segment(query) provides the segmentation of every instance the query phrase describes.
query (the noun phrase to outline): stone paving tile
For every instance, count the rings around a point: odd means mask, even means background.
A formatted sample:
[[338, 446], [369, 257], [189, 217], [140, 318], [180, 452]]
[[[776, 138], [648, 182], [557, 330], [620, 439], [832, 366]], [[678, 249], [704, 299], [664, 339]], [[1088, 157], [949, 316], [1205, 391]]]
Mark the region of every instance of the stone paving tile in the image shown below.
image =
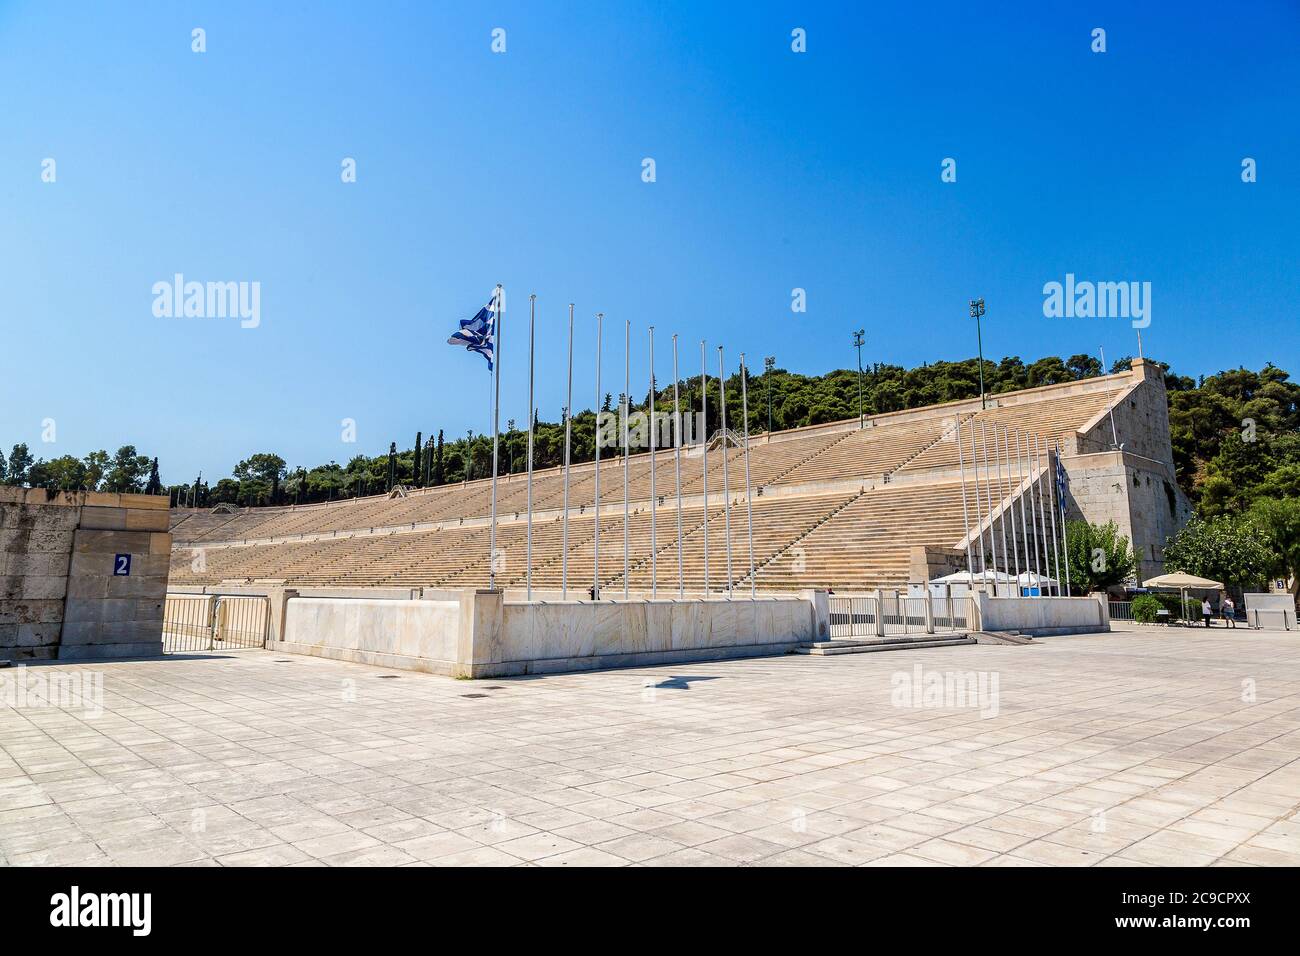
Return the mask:
[[[1242, 630], [1229, 636], [1130, 632], [1045, 640], [1033, 648], [983, 646], [823, 658], [787, 657], [499, 680], [487, 699], [466, 701], [465, 684], [421, 673], [383, 682], [378, 668], [254, 651], [209, 658], [46, 665], [103, 675], [103, 714], [48, 708], [0, 708], [0, 864], [21, 865], [885, 865], [1299, 865], [1300, 861], [1300, 668], [1292, 636]], [[978, 707], [895, 708], [891, 678], [919, 666], [928, 671], [992, 671], [1000, 675], [998, 715], [986, 718]], [[685, 675], [714, 678], [676, 690], [664, 682]], [[1256, 700], [1240, 699], [1245, 678], [1257, 682]], [[348, 702], [338, 692], [345, 678], [361, 690]], [[652, 702], [642, 696], [647, 680], [658, 685]]]

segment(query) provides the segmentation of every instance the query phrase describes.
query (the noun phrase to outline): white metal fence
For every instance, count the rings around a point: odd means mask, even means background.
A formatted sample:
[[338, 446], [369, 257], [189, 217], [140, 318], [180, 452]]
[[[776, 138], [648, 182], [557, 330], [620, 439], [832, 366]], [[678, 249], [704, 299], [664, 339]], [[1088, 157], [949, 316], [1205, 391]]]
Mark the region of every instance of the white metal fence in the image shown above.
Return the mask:
[[270, 619], [268, 597], [259, 595], [190, 594], [168, 593], [164, 606], [163, 643], [165, 653], [176, 653], [265, 647]]
[[970, 597], [942, 598], [885, 597], [887, 598], [865, 597], [830, 597], [829, 602], [830, 638], [885, 638], [966, 631], [972, 626]]

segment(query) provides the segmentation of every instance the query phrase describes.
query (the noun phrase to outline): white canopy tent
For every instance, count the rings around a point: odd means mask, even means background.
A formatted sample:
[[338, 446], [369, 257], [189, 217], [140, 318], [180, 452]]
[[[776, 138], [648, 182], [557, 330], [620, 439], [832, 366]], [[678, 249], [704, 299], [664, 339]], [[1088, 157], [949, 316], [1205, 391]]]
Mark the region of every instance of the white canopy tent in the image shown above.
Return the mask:
[[1223, 591], [1224, 583], [1180, 572], [1174, 572], [1157, 576], [1142, 582], [1145, 588], [1179, 590], [1181, 601], [1180, 607], [1185, 611], [1188, 590], [1204, 590]]

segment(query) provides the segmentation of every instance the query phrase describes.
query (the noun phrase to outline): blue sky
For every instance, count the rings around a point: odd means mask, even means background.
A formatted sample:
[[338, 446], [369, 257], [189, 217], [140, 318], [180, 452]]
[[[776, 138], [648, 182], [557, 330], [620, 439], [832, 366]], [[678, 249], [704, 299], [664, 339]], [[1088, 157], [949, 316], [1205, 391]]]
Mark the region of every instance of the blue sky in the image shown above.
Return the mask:
[[[415, 431], [488, 429], [488, 377], [481, 359], [442, 344], [500, 280], [508, 288], [502, 418], [526, 419], [525, 326], [528, 293], [538, 295], [538, 404], [551, 420], [563, 405], [566, 304], [577, 303], [576, 405], [593, 404], [593, 313], [606, 313], [605, 390], [622, 390], [622, 320], [633, 322], [633, 393], [646, 388], [646, 326], [656, 325], [658, 378], [669, 380], [671, 333], [682, 335], [683, 372], [698, 373], [699, 339], [807, 374], [852, 365], [851, 330], [867, 329], [866, 359], [907, 365], [974, 354], [967, 299], [985, 297], [985, 356], [1135, 352], [1127, 319], [1043, 318], [1043, 284], [1074, 272], [1080, 279], [1152, 282], [1152, 325], [1143, 333], [1147, 353], [1190, 375], [1273, 361], [1297, 373], [1300, 284], [1299, 8], [1295, 3], [1183, 4], [1174, 19], [1163, 4], [914, 5], [617, 3], [0, 3], [0, 281], [6, 311], [0, 349], [0, 445], [25, 440], [44, 458], [131, 443], [161, 460], [164, 482], [224, 476], [240, 458], [265, 449], [304, 466], [411, 445]], [[261, 323], [154, 317], [152, 286], [180, 271], [188, 280], [261, 282]], [[1258, 183], [1241, 182], [1242, 158], [1258, 161]], [[791, 289], [806, 289], [807, 313], [791, 313]], [[341, 419], [356, 419], [357, 444], [341, 442]], [[357, 183], [339, 181], [344, 157], [357, 160]], [[790, 31], [807, 30], [807, 53], [792, 53]], [[1106, 53], [1090, 51], [1092, 28], [1106, 29]], [[207, 53], [191, 52], [192, 28], [206, 30]], [[941, 162], [956, 159], [957, 182], [941, 183]], [[506, 53], [491, 52], [492, 29], [506, 29]], [[657, 182], [641, 181], [643, 158], [655, 159]], [[56, 159], [56, 182], [41, 182], [43, 159]], [[56, 420], [56, 442], [41, 443], [44, 418]]]

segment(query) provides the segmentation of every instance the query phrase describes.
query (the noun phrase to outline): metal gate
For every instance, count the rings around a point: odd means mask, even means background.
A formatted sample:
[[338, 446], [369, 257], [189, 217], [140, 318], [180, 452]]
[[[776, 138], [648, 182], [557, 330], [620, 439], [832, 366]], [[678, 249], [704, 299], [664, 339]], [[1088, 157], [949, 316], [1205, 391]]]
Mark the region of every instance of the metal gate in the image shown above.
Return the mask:
[[856, 597], [830, 597], [829, 602], [830, 638], [885, 638], [942, 632], [967, 631], [970, 627], [970, 598]]
[[163, 636], [164, 653], [205, 652], [264, 647], [269, 633], [270, 613], [269, 597], [262, 595], [190, 594], [168, 593], [164, 609]]

